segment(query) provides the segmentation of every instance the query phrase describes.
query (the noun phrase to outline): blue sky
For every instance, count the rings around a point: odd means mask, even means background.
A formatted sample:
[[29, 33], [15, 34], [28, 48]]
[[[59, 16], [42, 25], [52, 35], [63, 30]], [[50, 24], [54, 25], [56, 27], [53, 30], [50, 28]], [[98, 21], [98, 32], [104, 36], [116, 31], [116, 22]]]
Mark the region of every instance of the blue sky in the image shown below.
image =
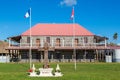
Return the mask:
[[[112, 37], [115, 32], [119, 33], [118, 34], [118, 41], [116, 42], [120, 43], [120, 37], [119, 39], [120, 29], [120, 0], [31, 0], [32, 16], [32, 26], [38, 23], [72, 23], [72, 21], [70, 19], [72, 9], [72, 5], [76, 6], [75, 7], [75, 22], [81, 25], [86, 28], [93, 33], [97, 35], [109, 37], [111, 42], [112, 41], [113, 41]], [[15, 36], [19, 35], [28, 29], [29, 29], [29, 19], [25, 19], [24, 16], [26, 12], [29, 8], [30, 4], [29, 3], [30, 0], [0, 0], [0, 40], [4, 40], [8, 37]]]

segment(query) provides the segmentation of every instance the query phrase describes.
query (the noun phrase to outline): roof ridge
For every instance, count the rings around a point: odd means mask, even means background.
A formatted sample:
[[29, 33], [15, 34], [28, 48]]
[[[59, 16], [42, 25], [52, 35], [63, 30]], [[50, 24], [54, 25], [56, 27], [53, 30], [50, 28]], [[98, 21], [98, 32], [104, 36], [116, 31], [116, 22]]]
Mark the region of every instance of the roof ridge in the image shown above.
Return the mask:
[[[73, 23], [38, 23], [35, 25], [40, 24], [52, 24], [50, 25], [55, 24], [73, 24]], [[79, 23], [75, 23], [74, 24], [78, 24]]]

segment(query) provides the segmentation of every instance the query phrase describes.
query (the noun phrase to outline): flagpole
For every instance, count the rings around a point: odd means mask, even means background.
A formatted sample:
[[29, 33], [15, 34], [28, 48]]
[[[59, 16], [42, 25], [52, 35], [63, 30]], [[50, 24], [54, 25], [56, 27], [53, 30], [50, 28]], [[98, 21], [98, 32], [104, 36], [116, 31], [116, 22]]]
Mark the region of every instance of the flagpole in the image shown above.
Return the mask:
[[29, 24], [30, 28], [30, 45], [29, 54], [30, 66], [30, 70], [31, 68], [32, 62], [31, 57], [32, 59], [32, 54], [31, 56], [32, 52], [31, 47], [32, 47], [32, 43], [31, 30], [31, 6], [30, 8], [30, 16], [29, 20], [30, 26]]
[[[73, 16], [73, 44], [74, 42], [73, 49], [74, 47], [73, 51], [74, 61], [74, 68], [76, 71], [76, 55], [75, 42], [75, 16]], [[73, 9], [74, 11], [74, 7], [73, 5]]]

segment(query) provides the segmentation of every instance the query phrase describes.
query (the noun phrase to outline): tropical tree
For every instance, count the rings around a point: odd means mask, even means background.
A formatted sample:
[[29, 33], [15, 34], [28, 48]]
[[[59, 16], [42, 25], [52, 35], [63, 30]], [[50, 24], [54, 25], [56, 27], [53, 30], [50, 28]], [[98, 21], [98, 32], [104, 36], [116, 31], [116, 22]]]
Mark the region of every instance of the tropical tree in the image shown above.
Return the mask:
[[114, 33], [113, 36], [113, 40], [115, 40], [115, 44], [118, 38], [118, 33]]

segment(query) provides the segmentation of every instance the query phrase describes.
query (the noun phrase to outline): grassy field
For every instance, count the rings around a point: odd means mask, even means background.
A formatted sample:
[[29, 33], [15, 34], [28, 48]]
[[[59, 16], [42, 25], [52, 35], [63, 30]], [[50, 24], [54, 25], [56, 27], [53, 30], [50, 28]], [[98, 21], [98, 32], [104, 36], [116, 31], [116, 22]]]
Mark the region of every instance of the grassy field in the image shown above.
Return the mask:
[[[0, 63], [0, 80], [119, 80], [120, 76], [120, 63], [77, 63], [77, 68], [76, 72], [74, 69], [74, 64], [72, 63], [60, 63], [60, 67], [62, 72], [64, 75], [63, 77], [57, 77], [59, 78], [51, 77], [52, 78], [36, 77], [32, 78], [27, 75], [27, 71], [29, 68], [29, 64], [21, 63], [11, 63], [3, 64], [5, 63]], [[36, 68], [42, 67], [42, 64], [40, 63], [35, 63]], [[56, 65], [56, 63], [52, 63], [49, 65], [55, 69]]]

